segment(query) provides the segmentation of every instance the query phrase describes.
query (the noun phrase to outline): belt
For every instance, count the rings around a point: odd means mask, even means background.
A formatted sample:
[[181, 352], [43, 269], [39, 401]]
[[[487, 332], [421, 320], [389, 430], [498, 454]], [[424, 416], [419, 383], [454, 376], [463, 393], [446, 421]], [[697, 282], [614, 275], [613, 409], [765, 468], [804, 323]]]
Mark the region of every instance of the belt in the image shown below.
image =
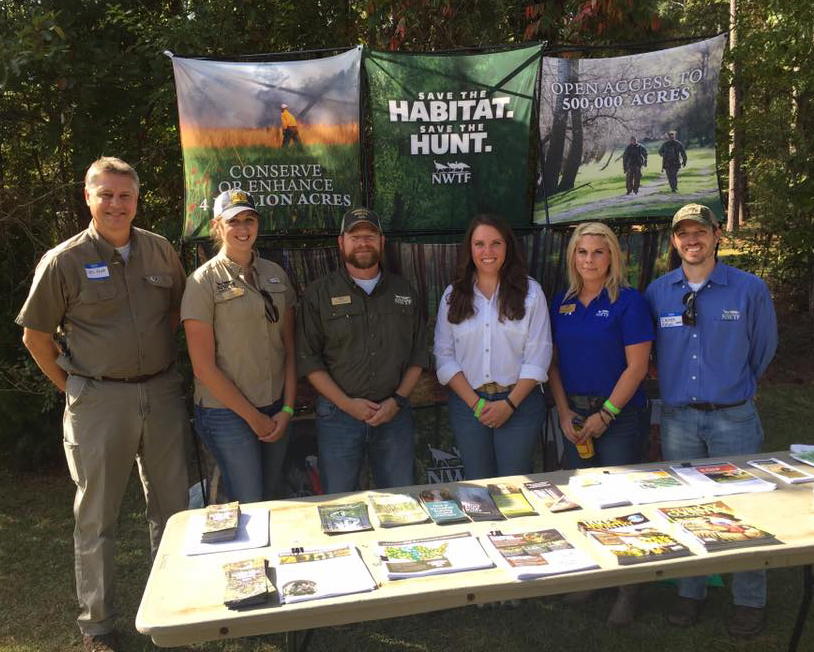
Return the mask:
[[686, 404], [686, 407], [705, 412], [711, 412], [716, 410], [730, 408], [743, 405], [748, 401], [744, 400], [739, 402], [726, 404], [703, 402]]
[[491, 383], [486, 383], [475, 389], [475, 391], [479, 391], [491, 395], [498, 393], [509, 392], [514, 388], [515, 384], [504, 386], [494, 382], [489, 382]]
[[597, 410], [601, 409], [606, 399], [605, 397], [580, 395], [568, 395], [567, 398], [569, 404], [578, 409], [585, 410]]
[[78, 376], [98, 381], [112, 382], [134, 384], [144, 383], [165, 373], [169, 367], [167, 367], [155, 373], [123, 378], [118, 378], [103, 376], [97, 376], [93, 377], [87, 376], [83, 376], [79, 374], [71, 374]]

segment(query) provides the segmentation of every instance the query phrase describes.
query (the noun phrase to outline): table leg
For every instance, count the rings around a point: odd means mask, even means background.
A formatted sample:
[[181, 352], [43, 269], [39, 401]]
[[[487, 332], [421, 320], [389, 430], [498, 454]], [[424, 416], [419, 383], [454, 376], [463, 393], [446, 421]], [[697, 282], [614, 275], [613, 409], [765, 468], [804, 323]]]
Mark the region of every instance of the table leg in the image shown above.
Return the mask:
[[814, 588], [814, 577], [812, 577], [812, 565], [806, 565], [802, 567], [803, 575], [803, 595], [796, 621], [788, 647], [789, 652], [796, 652], [798, 645], [809, 610], [812, 599], [812, 592]]
[[[287, 652], [306, 652], [313, 634], [314, 630], [310, 629], [303, 632], [298, 631], [286, 632], [285, 636]], [[300, 634], [302, 634], [302, 638], [300, 638]]]

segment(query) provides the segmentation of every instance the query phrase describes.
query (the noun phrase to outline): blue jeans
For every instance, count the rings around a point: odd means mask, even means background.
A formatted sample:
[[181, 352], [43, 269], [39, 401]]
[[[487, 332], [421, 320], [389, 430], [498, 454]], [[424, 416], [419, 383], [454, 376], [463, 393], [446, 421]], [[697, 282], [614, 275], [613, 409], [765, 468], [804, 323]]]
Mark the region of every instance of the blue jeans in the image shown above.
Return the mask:
[[[535, 448], [546, 417], [546, 409], [543, 395], [539, 388], [534, 388], [526, 398], [518, 405], [516, 410], [501, 427], [493, 429], [485, 426], [474, 416], [472, 408], [450, 390], [448, 401], [449, 419], [457, 447], [464, 465], [464, 476], [469, 480], [531, 473]], [[481, 397], [493, 401], [503, 400], [509, 392], [490, 394], [476, 392]]]
[[[217, 461], [226, 492], [232, 500], [247, 503], [273, 499], [279, 481], [288, 443], [289, 431], [285, 432], [282, 438], [272, 443], [261, 442], [246, 421], [228, 408], [207, 408], [195, 405], [195, 430]], [[257, 408], [263, 413], [271, 417], [280, 411], [283, 405], [282, 399], [271, 405]]]
[[[649, 431], [648, 409], [626, 406], [600, 437], [592, 439], [596, 455], [588, 460], [580, 457], [572, 441], [563, 436], [563, 448], [562, 467], [568, 469], [587, 468], [605, 466], [615, 466], [640, 463], [643, 458], [644, 445]], [[572, 409], [585, 418], [594, 412], [590, 410]]]
[[[747, 401], [744, 405], [705, 412], [686, 407], [663, 407], [661, 419], [661, 445], [664, 458], [670, 461], [686, 461], [692, 459], [756, 453], [760, 453], [763, 440], [763, 432], [760, 420], [752, 401]], [[732, 585], [733, 598], [736, 605], [761, 608], [766, 605], [766, 571], [747, 571], [733, 574]], [[706, 598], [706, 577], [695, 577], [679, 580], [679, 595], [698, 600]]]
[[399, 409], [390, 422], [373, 427], [351, 416], [320, 395], [316, 404], [316, 424], [318, 448], [318, 464], [321, 482], [326, 494], [355, 491], [359, 489], [359, 480], [366, 454], [367, 455], [376, 489], [414, 485], [414, 431], [412, 410], [409, 406]]

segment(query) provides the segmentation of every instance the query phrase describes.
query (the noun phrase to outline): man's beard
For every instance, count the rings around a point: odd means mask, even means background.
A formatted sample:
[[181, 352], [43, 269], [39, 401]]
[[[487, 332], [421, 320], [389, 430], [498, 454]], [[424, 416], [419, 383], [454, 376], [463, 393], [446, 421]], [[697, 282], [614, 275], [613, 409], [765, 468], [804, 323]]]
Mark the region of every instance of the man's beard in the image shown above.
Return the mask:
[[345, 262], [358, 269], [368, 269], [377, 265], [380, 261], [380, 253], [374, 249], [360, 253], [369, 254], [365, 259], [359, 259], [357, 252], [354, 252], [349, 255], [343, 251], [343, 257]]

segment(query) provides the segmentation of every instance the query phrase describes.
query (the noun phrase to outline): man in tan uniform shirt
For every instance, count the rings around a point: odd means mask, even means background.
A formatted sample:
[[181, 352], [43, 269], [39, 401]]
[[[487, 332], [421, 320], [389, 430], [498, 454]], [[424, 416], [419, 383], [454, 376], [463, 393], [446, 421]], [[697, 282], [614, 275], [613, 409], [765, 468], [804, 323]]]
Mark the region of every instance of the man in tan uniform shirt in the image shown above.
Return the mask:
[[185, 275], [178, 256], [165, 238], [131, 226], [135, 214], [139, 190], [137, 172], [123, 161], [106, 156], [90, 166], [85, 179], [85, 197], [93, 219], [87, 229], [47, 252], [37, 266], [30, 293], [16, 321], [24, 328], [23, 342], [41, 369], [65, 395], [64, 446], [70, 474], [76, 485], [74, 544], [77, 594], [81, 609], [78, 621], [86, 651], [103, 652], [118, 649], [113, 631], [116, 612], [113, 602], [114, 540], [119, 508], [135, 458], [143, 485], [153, 556], [157, 549], [166, 519], [187, 506], [187, 480], [183, 440], [187, 425], [181, 377], [173, 367], [176, 356], [175, 336]]

